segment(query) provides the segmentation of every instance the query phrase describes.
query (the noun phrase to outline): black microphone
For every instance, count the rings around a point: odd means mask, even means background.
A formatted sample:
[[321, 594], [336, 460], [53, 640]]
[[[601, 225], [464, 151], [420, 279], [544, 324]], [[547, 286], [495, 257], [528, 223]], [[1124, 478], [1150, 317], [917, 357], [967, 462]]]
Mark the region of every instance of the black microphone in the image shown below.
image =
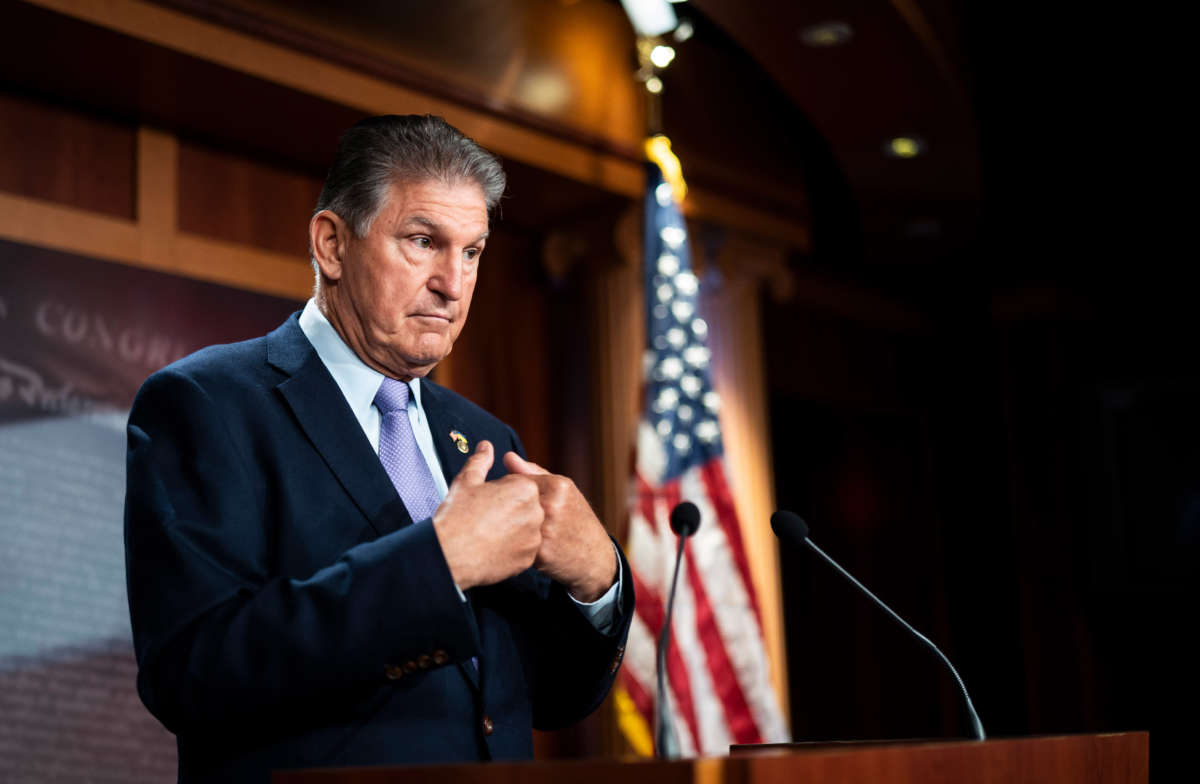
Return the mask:
[[807, 546], [865, 594], [878, 606], [902, 626], [933, 650], [946, 666], [956, 681], [963, 696], [976, 739], [981, 741], [986, 739], [984, 728], [970, 698], [964, 683], [959, 674], [948, 659], [933, 642], [916, 630], [829, 556], [821, 550], [808, 538], [809, 530], [807, 523], [799, 516], [789, 511], [779, 510], [771, 516], [771, 527], [780, 540], [795, 547]]
[[670, 516], [669, 520], [671, 529], [679, 536], [685, 538], [694, 534], [697, 530], [701, 520], [699, 510], [693, 502], [684, 501], [675, 507]]
[[671, 617], [680, 566], [683, 559], [684, 545], [687, 538], [695, 533], [700, 523], [700, 513], [695, 504], [685, 501], [677, 505], [670, 514], [670, 526], [679, 538], [674, 572], [668, 597], [664, 622], [658, 637], [656, 676], [657, 697], [655, 707], [655, 748], [657, 759], [677, 759], [681, 756], [678, 743], [670, 723], [667, 701], [667, 653], [670, 641]]

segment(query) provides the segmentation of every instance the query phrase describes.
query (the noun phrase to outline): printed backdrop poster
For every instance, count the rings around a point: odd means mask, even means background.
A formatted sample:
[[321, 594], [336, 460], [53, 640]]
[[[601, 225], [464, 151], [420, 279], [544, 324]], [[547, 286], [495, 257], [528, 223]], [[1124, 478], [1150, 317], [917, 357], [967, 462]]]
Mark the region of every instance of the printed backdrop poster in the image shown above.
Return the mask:
[[135, 392], [149, 373], [203, 346], [263, 335], [300, 306], [296, 302], [0, 240], [0, 772], [15, 781], [170, 782], [176, 778], [174, 739], [146, 711], [138, 699], [125, 590], [123, 536], [125, 421]]

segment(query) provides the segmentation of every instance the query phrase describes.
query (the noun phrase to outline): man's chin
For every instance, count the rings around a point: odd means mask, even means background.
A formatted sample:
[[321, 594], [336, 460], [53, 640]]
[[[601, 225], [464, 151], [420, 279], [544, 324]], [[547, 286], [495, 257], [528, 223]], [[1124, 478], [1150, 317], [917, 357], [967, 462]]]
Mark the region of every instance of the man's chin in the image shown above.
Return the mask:
[[[397, 378], [420, 377], [428, 375], [450, 352], [452, 341], [446, 340], [444, 336], [437, 336], [441, 339], [422, 340], [418, 341], [408, 340], [401, 345], [399, 341], [380, 341], [367, 364], [391, 377]], [[426, 334], [426, 338], [435, 337]]]
[[403, 356], [398, 364], [407, 368], [408, 373], [415, 377], [423, 377], [427, 375], [451, 352], [447, 349], [443, 351], [432, 351]]

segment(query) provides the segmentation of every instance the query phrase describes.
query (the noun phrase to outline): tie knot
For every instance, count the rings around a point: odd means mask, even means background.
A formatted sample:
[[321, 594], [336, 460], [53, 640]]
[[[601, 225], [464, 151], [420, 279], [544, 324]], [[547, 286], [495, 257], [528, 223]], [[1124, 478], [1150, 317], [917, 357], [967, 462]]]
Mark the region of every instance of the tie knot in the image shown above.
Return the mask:
[[406, 383], [389, 377], [385, 377], [378, 390], [373, 402], [383, 415], [398, 411], [405, 411], [409, 402], [410, 389]]

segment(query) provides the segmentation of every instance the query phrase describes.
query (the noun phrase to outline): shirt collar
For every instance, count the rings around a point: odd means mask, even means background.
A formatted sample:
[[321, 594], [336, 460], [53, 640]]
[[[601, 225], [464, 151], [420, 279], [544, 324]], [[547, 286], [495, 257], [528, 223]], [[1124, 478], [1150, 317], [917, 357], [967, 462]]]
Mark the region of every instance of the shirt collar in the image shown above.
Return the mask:
[[[375, 396], [384, 377], [381, 373], [366, 365], [345, 342], [315, 303], [315, 299], [309, 298], [299, 318], [299, 325], [339, 387], [356, 417], [361, 423], [368, 417]], [[413, 378], [408, 383], [411, 399], [421, 411], [421, 385], [418, 378]]]

